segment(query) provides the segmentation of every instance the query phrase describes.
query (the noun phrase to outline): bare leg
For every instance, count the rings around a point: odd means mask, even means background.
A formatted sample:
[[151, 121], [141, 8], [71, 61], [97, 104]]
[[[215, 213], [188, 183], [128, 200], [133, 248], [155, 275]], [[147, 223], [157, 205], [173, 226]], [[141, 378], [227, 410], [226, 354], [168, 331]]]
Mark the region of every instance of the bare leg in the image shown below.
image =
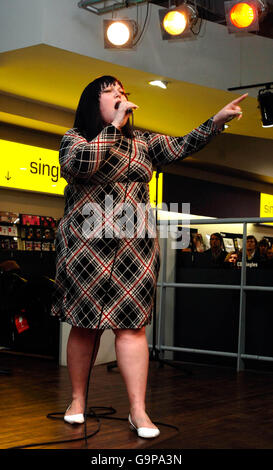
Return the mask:
[[103, 330], [96, 330], [76, 327], [72, 327], [70, 333], [67, 346], [67, 362], [72, 388], [72, 400], [70, 410], [65, 414], [71, 415], [85, 412], [84, 411], [86, 389], [91, 357], [95, 343], [96, 334], [98, 335], [95, 353], [92, 367], [93, 367], [99, 347], [101, 334], [102, 334]]
[[118, 365], [122, 376], [125, 382], [129, 399], [130, 413], [133, 423], [138, 427], [145, 427], [156, 428], [146, 413], [145, 408], [145, 399], [148, 373], [149, 357], [148, 345], [144, 327], [136, 330], [125, 329], [123, 330], [113, 330], [116, 336], [115, 340], [116, 354]]

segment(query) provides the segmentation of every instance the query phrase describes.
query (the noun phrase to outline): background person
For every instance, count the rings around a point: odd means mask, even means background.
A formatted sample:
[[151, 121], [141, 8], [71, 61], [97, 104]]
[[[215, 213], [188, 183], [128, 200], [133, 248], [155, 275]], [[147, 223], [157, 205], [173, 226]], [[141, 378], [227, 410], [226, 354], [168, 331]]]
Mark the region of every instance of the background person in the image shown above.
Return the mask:
[[207, 250], [202, 254], [202, 265], [205, 265], [207, 267], [223, 267], [227, 253], [224, 247], [223, 239], [221, 234], [217, 232], [210, 235], [210, 248]]
[[237, 263], [239, 260], [239, 255], [236, 251], [232, 251], [228, 253], [224, 261], [226, 267], [233, 267], [237, 268]]
[[268, 241], [265, 237], [258, 242], [259, 266], [262, 267], [267, 263], [267, 254], [269, 246], [270, 246]]
[[248, 235], [250, 236], [247, 236], [246, 247], [246, 257], [247, 263], [253, 263], [258, 266], [259, 260], [260, 262], [260, 257], [258, 249], [258, 243], [256, 237], [252, 235]]

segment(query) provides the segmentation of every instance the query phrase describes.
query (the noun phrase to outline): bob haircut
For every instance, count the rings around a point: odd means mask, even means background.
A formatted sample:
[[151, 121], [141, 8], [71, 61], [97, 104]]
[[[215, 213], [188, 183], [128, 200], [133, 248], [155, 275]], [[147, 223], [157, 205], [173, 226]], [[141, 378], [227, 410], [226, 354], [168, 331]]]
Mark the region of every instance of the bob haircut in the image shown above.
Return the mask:
[[[105, 76], [100, 77], [89, 83], [83, 91], [80, 98], [76, 112], [74, 124], [74, 128], [78, 130], [81, 135], [89, 141], [93, 139], [106, 127], [101, 116], [99, 104], [101, 91], [107, 87], [117, 82], [123, 89], [123, 85], [119, 80], [112, 76]], [[126, 125], [122, 128], [122, 132], [125, 136], [130, 138], [133, 137], [133, 131], [128, 118]]]

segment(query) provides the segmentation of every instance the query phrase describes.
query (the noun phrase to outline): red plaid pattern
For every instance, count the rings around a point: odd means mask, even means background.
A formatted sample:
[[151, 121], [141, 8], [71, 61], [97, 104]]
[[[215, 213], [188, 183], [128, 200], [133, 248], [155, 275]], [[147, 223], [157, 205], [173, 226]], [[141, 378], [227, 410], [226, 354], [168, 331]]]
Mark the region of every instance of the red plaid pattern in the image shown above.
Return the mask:
[[[109, 125], [90, 143], [77, 133], [76, 129], [69, 130], [62, 139], [60, 149], [61, 174], [68, 183], [65, 189], [65, 210], [57, 231], [56, 240], [56, 287], [53, 297], [51, 314], [75, 326], [90, 328], [139, 328], [151, 322], [154, 298], [160, 263], [158, 238], [148, 236], [150, 228], [148, 216], [144, 220], [145, 237], [140, 238], [134, 236], [130, 238], [120, 238], [110, 285], [108, 284], [118, 238], [94, 237], [85, 238], [83, 234], [83, 225], [86, 219], [82, 209], [89, 203], [97, 203], [101, 209], [102, 225], [107, 223], [107, 214], [103, 211], [106, 195], [112, 195], [115, 209], [124, 199], [128, 170], [131, 140], [125, 137], [114, 126]], [[131, 223], [136, 224], [135, 217], [138, 203], [149, 205], [149, 182], [152, 176], [153, 166], [167, 164], [198, 151], [209, 141], [212, 136], [220, 132], [215, 128], [212, 118], [184, 137], [173, 137], [147, 132], [135, 131], [132, 143], [131, 160], [126, 201], [130, 202], [134, 210]], [[103, 303], [103, 313], [99, 326], [98, 323]]]

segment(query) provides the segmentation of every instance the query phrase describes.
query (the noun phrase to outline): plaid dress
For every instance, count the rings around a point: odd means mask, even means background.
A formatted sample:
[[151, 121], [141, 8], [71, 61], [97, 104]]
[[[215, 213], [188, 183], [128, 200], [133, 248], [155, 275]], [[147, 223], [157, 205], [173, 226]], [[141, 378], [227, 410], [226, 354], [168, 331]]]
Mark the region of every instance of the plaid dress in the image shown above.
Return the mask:
[[[72, 325], [87, 328], [113, 329], [138, 328], [151, 323], [154, 299], [160, 264], [159, 247], [153, 220], [149, 215], [149, 182], [152, 176], [153, 166], [167, 164], [192, 154], [207, 144], [211, 137], [219, 133], [211, 118], [184, 137], [171, 137], [155, 133], [135, 131], [133, 140], [123, 136], [119, 130], [112, 125], [106, 126], [98, 136], [89, 142], [74, 129], [68, 130], [62, 139], [59, 156], [62, 176], [68, 183], [65, 189], [65, 209], [56, 234], [56, 286], [53, 296], [51, 314]], [[121, 216], [119, 209], [124, 200], [126, 190], [126, 203], [131, 203], [128, 217], [130, 233], [122, 237], [116, 228], [117, 222]], [[106, 195], [113, 204], [112, 214], [107, 214], [105, 199]], [[96, 224], [96, 219], [92, 218], [96, 211], [100, 223]], [[141, 213], [142, 217], [137, 217]]]

